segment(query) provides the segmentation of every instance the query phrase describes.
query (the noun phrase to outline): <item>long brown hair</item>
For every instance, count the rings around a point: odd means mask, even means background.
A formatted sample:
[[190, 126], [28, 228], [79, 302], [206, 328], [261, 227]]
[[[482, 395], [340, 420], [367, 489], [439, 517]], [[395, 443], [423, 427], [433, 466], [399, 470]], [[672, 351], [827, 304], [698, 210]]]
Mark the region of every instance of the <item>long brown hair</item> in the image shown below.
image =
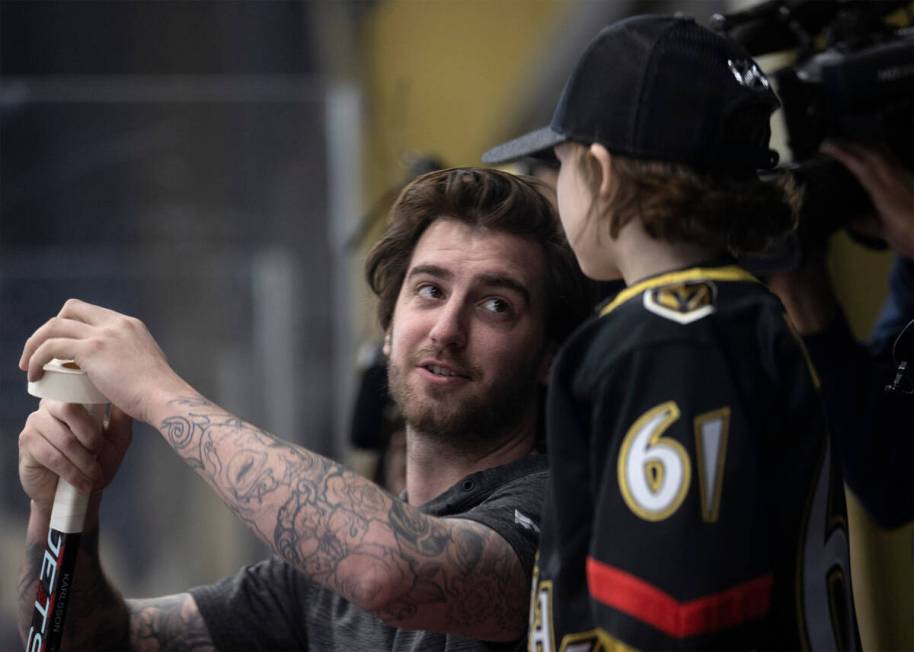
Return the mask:
[[[755, 177], [741, 178], [700, 172], [684, 165], [659, 161], [634, 159], [611, 153], [610, 160], [612, 183], [606, 211], [610, 214], [609, 233], [615, 239], [622, 227], [638, 217], [649, 235], [659, 240], [698, 244], [735, 255], [763, 253], [796, 229], [801, 196], [793, 178], [787, 175], [764, 181]], [[587, 181], [593, 183], [594, 173], [586, 146], [574, 147], [573, 163], [578, 165]]]

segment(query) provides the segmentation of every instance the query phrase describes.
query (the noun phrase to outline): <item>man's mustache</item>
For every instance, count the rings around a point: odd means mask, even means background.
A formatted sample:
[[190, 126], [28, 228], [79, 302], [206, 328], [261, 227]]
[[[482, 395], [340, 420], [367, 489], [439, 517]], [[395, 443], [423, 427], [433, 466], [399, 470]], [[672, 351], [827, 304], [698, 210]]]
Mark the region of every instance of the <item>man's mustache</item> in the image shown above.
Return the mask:
[[456, 374], [472, 379], [476, 379], [482, 376], [482, 371], [476, 366], [472, 364], [462, 355], [456, 355], [448, 351], [448, 349], [443, 347], [426, 347], [419, 350], [410, 357], [410, 367], [416, 367], [421, 366], [431, 360], [448, 367]]

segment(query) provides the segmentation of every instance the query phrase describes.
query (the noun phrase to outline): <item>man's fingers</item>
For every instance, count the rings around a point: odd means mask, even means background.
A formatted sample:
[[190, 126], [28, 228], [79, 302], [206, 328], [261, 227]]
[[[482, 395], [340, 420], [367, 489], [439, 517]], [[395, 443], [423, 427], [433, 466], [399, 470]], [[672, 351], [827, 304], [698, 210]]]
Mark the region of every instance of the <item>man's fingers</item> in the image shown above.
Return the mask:
[[83, 340], [65, 337], [58, 337], [44, 340], [28, 355], [26, 369], [28, 381], [35, 381], [41, 378], [44, 364], [55, 358], [64, 359], [73, 359], [79, 365], [80, 351], [88, 340]]
[[[70, 428], [66, 422], [62, 421], [49, 411], [41, 421], [41, 435], [73, 465], [77, 468], [82, 475], [91, 482], [98, 479], [98, 466], [94, 452], [83, 445], [79, 438]], [[65, 409], [69, 409], [71, 419], [74, 406], [65, 406]]]
[[83, 448], [74, 435], [60, 422], [47, 413], [37, 412], [32, 415], [27, 422], [27, 427], [20, 436], [21, 464], [27, 466], [35, 466], [44, 467], [84, 492], [91, 492], [99, 475], [99, 466], [91, 454]]
[[894, 158], [889, 151], [883, 148], [870, 147], [849, 142], [846, 146], [862, 165], [866, 172], [872, 184], [879, 183], [884, 185], [892, 182], [896, 165], [901, 165]]
[[880, 187], [887, 183], [891, 183], [893, 170], [889, 160], [884, 153], [853, 143], [838, 143], [827, 141], [820, 146], [820, 151], [834, 158], [843, 164], [871, 194], [879, 191]]
[[865, 161], [859, 153], [853, 149], [852, 145], [843, 144], [839, 145], [830, 141], [826, 141], [821, 145], [820, 150], [823, 153], [834, 158], [840, 162], [859, 179], [862, 181], [864, 177], [868, 176], [868, 172]]
[[[84, 339], [90, 335], [92, 327], [83, 322], [59, 317], [54, 317], [37, 329], [29, 339], [25, 342], [19, 363], [20, 369], [25, 370], [30, 368], [30, 361], [38, 347], [47, 340], [55, 338]], [[50, 360], [43, 360], [42, 365]], [[36, 379], [29, 375], [30, 380]], [[68, 357], [65, 355], [57, 357]]]
[[82, 301], [78, 299], [71, 298], [66, 301], [57, 316], [66, 319], [77, 320], [92, 325], [98, 325], [120, 314], [109, 309]]
[[909, 169], [889, 150], [885, 148], [871, 150], [871, 155], [869, 164], [873, 171], [873, 174], [878, 177], [884, 187], [889, 188], [906, 182], [910, 188], [912, 176]]
[[40, 402], [44, 409], [73, 433], [82, 446], [92, 455], [96, 454], [101, 448], [104, 440], [100, 428], [84, 407], [79, 405], [44, 399]]
[[46, 439], [39, 439], [34, 443], [31, 457], [60, 478], [65, 480], [83, 493], [91, 493], [94, 487], [94, 479], [87, 475], [64, 454]]
[[[92, 327], [100, 325], [118, 314], [113, 311], [75, 299], [69, 299], [63, 305], [57, 316], [51, 319], [39, 328], [26, 342], [19, 363], [20, 369], [25, 370], [31, 367], [30, 360], [34, 352], [45, 340], [56, 337], [83, 338], [90, 332]], [[30, 380], [34, 380], [30, 374]]]

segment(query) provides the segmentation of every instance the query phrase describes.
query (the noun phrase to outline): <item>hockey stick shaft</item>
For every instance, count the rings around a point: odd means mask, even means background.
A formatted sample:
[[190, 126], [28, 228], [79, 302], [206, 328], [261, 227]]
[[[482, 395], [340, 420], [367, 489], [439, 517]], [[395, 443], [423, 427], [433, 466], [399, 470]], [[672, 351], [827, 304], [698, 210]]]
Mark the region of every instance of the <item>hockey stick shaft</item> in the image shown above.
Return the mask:
[[[59, 478], [50, 519], [49, 530], [41, 563], [31, 625], [26, 642], [26, 652], [57, 652], [61, 645], [66, 615], [72, 602], [74, 575], [81, 533], [83, 529], [89, 496], [79, 491], [64, 479]], [[106, 405], [94, 404], [84, 406], [92, 417], [100, 424], [104, 417]]]

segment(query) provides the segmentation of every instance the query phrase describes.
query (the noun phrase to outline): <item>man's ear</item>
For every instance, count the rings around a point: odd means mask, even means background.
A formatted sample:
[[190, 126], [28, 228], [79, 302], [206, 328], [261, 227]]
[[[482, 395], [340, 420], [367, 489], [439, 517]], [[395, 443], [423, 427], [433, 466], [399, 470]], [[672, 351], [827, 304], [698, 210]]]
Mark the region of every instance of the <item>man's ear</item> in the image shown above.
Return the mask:
[[390, 358], [391, 346], [391, 331], [389, 326], [385, 332], [384, 338], [383, 340], [382, 351], [386, 358]]
[[602, 144], [594, 143], [589, 146], [588, 152], [593, 159], [593, 164], [598, 175], [599, 184], [597, 189], [600, 199], [606, 199], [609, 197], [612, 185], [612, 174], [611, 163], [612, 155]]

